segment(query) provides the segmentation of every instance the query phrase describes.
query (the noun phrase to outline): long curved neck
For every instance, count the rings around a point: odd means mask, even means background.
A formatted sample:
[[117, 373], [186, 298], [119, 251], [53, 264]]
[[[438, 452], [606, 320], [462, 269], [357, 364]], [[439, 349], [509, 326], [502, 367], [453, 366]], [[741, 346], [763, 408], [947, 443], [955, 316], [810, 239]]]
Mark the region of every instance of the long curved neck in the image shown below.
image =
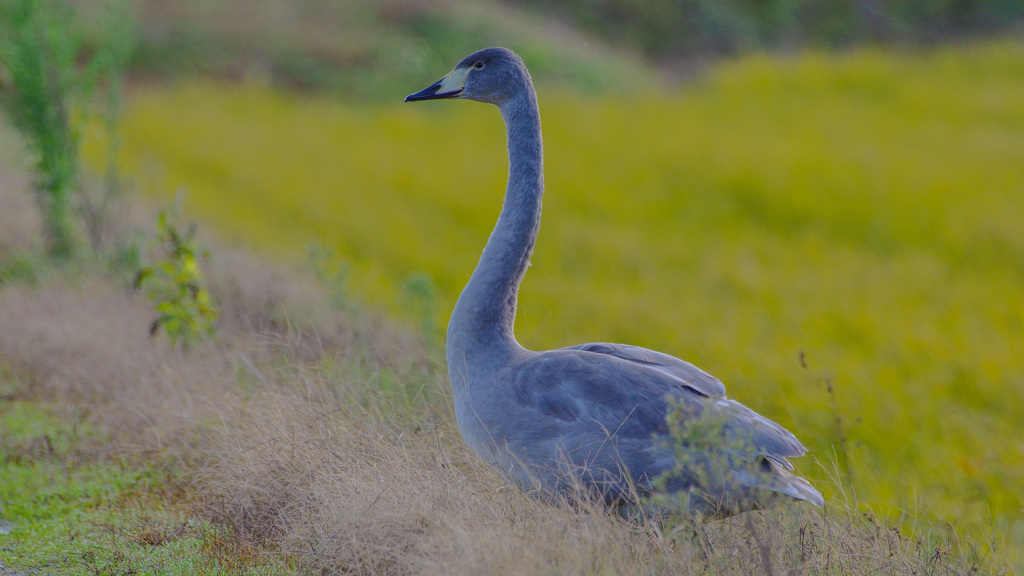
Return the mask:
[[542, 142], [539, 112], [535, 91], [528, 81], [520, 96], [499, 105], [506, 127], [508, 141], [509, 177], [502, 211], [475, 270], [457, 302], [448, 327], [447, 347], [449, 367], [453, 387], [464, 385], [469, 373], [499, 367], [523, 349], [515, 339], [513, 331], [519, 286], [526, 272], [539, 228], [543, 189]]

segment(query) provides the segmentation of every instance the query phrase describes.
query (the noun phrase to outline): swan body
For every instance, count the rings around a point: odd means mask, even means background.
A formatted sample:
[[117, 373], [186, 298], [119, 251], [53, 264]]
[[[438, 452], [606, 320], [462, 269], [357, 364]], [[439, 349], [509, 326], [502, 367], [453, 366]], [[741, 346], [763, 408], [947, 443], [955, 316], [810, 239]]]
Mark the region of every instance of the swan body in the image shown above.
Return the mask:
[[761, 507], [779, 495], [823, 505], [822, 495], [803, 479], [792, 474], [788, 458], [804, 455], [805, 449], [792, 433], [727, 397], [723, 383], [693, 365], [663, 353], [629, 345], [593, 343], [546, 351], [530, 351], [519, 345], [513, 333], [518, 290], [527, 269], [539, 228], [543, 188], [543, 156], [539, 110], [531, 78], [520, 57], [505, 48], [488, 48], [467, 56], [448, 74], [430, 87], [406, 97], [406, 102], [449, 98], [468, 99], [497, 105], [504, 119], [508, 138], [509, 178], [501, 213], [478, 264], [454, 309], [447, 329], [447, 361], [459, 431], [472, 451], [521, 487], [543, 496], [575, 498], [583, 491], [621, 509], [649, 509], [650, 496], [659, 493], [678, 497], [674, 505], [695, 516], [711, 519]]

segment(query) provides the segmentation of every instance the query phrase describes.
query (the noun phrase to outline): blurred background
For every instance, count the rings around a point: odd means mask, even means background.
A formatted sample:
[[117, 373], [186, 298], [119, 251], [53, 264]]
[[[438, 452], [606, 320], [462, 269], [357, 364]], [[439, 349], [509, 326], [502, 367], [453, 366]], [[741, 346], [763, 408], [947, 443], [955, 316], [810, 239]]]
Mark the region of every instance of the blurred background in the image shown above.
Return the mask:
[[[638, 68], [671, 81], [685, 78], [720, 59], [755, 52], [790, 54], [809, 49], [846, 50], [867, 45], [906, 50], [1019, 33], [1024, 19], [1024, 3], [1016, 0], [744, 0], [708, 1], [610, 0], [471, 2], [452, 0], [315, 0], [234, 2], [228, 0], [172, 2], [141, 0], [129, 4], [137, 25], [131, 70], [137, 78], [162, 79], [201, 76], [224, 79], [265, 81], [282, 88], [328, 91], [356, 98], [386, 100], [383, 87], [403, 91], [410, 76], [433, 76], [467, 53], [487, 44], [514, 44], [530, 64], [531, 71], [539, 80], [589, 88], [622, 84], [613, 78], [623, 68]], [[87, 43], [102, 44], [104, 0], [77, 0], [75, 4]]]
[[[732, 396], [793, 430], [812, 450], [799, 469], [829, 496], [848, 491], [877, 514], [931, 517], [1012, 554], [1024, 546], [1024, 94], [1024, 2], [1017, 0], [306, 0], [141, 0], [123, 4], [80, 0], [60, 21], [83, 63], [98, 55], [122, 60], [124, 87], [86, 117], [80, 136], [83, 168], [99, 199], [111, 172], [130, 191], [164, 207], [180, 201], [184, 214], [221, 239], [259, 249], [270, 259], [307, 265], [328, 276], [345, 306], [374, 306], [404, 320], [440, 349], [447, 317], [496, 220], [506, 175], [503, 126], [496, 111], [472, 102], [402, 103], [402, 98], [438, 79], [467, 53], [491, 45], [509, 46], [523, 57], [537, 83], [545, 132], [547, 192], [541, 237], [523, 290], [517, 332], [523, 344], [536, 348], [621, 340], [686, 358], [724, 380]], [[8, 23], [27, 5], [60, 12], [57, 0], [3, 0]], [[14, 77], [10, 50], [0, 77], [10, 95]], [[10, 125], [3, 130], [9, 150], [19, 138]], [[24, 183], [0, 180], [12, 198]]]

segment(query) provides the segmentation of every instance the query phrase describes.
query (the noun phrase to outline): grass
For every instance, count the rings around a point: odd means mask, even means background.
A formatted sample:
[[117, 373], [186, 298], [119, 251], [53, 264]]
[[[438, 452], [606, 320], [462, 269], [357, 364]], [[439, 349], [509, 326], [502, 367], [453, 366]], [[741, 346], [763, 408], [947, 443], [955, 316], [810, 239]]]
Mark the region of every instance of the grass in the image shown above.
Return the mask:
[[[196, 515], [180, 471], [172, 463], [134, 459], [112, 450], [117, 446], [89, 421], [85, 406], [31, 400], [24, 383], [5, 372], [0, 375], [0, 388], [4, 391], [0, 407], [0, 523], [6, 528], [0, 533], [1, 567], [19, 572], [73, 575], [158, 574], [221, 574], [227, 571], [217, 555], [229, 548], [222, 543], [225, 532]], [[246, 564], [249, 574], [288, 574], [284, 567], [261, 559]]]
[[[266, 322], [265, 297], [276, 292], [298, 321], [315, 297], [297, 290], [296, 279], [266, 285], [266, 271], [218, 246], [223, 258], [215, 273], [216, 294], [224, 298], [225, 280], [261, 285], [261, 290], [234, 295], [223, 319], [221, 342], [183, 355], [159, 341], [144, 340], [133, 350], [87, 343], [146, 331], [146, 323], [131, 308], [142, 296], [127, 300], [115, 284], [104, 289], [62, 286], [67, 281], [47, 275], [32, 291], [9, 285], [0, 292], [0, 320], [25, 339], [54, 346], [41, 352], [0, 339], [5, 360], [35, 374], [32, 388], [3, 377], [3, 518], [14, 523], [15, 531], [2, 537], [5, 568], [61, 574], [354, 574], [549, 574], [554, 572], [636, 574], [737, 574], [786, 572], [808, 574], [986, 573], [984, 551], [958, 545], [925, 523], [914, 526], [916, 536], [833, 503], [825, 512], [792, 507], [709, 526], [716, 550], [708, 560], [685, 539], [667, 540], [587, 506], [554, 508], [511, 488], [464, 448], [452, 418], [444, 383], [392, 329], [341, 313], [343, 326], [271, 327]], [[112, 304], [126, 311], [132, 323], [109, 322]], [[78, 372], [55, 372], [44, 363], [73, 364]], [[174, 434], [181, 425], [167, 411], [186, 421], [192, 434]], [[395, 381], [415, 386], [416, 394], [392, 388]], [[160, 353], [138, 361], [135, 356], [151, 347]], [[112, 455], [133, 455], [134, 466]], [[126, 394], [126, 387], [139, 388], [143, 395]], [[92, 305], [82, 306], [83, 291]]]
[[[1024, 230], [1019, 225], [1024, 177], [1024, 46], [1005, 41], [907, 54], [860, 51], [842, 55], [809, 54], [785, 59], [751, 56], [716, 68], [708, 77], [676, 92], [597, 98], [540, 88], [547, 154], [545, 219], [531, 271], [521, 293], [517, 333], [526, 346], [538, 348], [602, 340], [650, 346], [691, 360], [726, 381], [731, 395], [793, 430], [813, 451], [797, 465], [832, 499], [839, 490], [825, 472], [834, 460], [861, 507], [898, 522], [902, 514], [923, 514], [981, 541], [993, 537], [999, 554], [1019, 566], [1024, 545], [1024, 451], [1016, 439], [1023, 416]], [[362, 106], [241, 86], [189, 83], [170, 90], [141, 89], [132, 96], [124, 127], [125, 163], [152, 195], [185, 188], [186, 210], [215, 223], [223, 233], [280, 257], [294, 259], [311, 243], [333, 249], [345, 261], [347, 287], [356, 298], [398, 310], [408, 278], [429, 278], [436, 289], [437, 327], [442, 325], [496, 218], [506, 171], [502, 127], [495, 111], [476, 104], [398, 105]], [[434, 78], [409, 80], [410, 93]]]
[[[32, 379], [12, 381], [4, 371], [4, 443], [21, 467], [44, 466], [54, 457], [67, 465], [46, 487], [19, 475], [15, 497], [33, 511], [50, 501], [69, 519], [55, 533], [26, 528], [46, 522], [18, 519], [18, 541], [4, 541], [5, 564], [32, 574], [27, 555], [64, 544], [73, 552], [77, 542], [104, 544], [42, 568], [49, 573], [124, 574], [128, 573], [505, 574], [751, 574], [950, 574], [1006, 572], [983, 540], [958, 540], [926, 519], [908, 516], [901, 527], [853, 509], [849, 495], [833, 499], [823, 511], [797, 505], [713, 524], [708, 528], [715, 550], [706, 559], [687, 537], [665, 538], [644, 527], [627, 524], [592, 506], [552, 507], [514, 489], [467, 450], [454, 423], [447, 383], [416, 338], [366, 310], [331, 303], [331, 295], [311, 285], [303, 274], [279, 269], [263, 259], [212, 243], [215, 265], [209, 268], [212, 294], [223, 305], [216, 340], [185, 352], [148, 333], [153, 312], [143, 297], [99, 265], [80, 270], [44, 268], [33, 280], [6, 279], [0, 292], [0, 353], [4, 362]], [[165, 561], [167, 549], [178, 554]]]

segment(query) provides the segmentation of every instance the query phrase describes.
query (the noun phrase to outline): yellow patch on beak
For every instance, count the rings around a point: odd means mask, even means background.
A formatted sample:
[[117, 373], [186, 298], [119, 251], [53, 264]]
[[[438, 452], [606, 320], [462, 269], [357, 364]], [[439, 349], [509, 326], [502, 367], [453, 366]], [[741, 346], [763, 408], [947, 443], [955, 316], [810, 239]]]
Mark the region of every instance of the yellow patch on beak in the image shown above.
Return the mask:
[[454, 69], [440, 80], [440, 86], [437, 92], [440, 95], [460, 92], [465, 88], [465, 84], [470, 68], [465, 67]]

